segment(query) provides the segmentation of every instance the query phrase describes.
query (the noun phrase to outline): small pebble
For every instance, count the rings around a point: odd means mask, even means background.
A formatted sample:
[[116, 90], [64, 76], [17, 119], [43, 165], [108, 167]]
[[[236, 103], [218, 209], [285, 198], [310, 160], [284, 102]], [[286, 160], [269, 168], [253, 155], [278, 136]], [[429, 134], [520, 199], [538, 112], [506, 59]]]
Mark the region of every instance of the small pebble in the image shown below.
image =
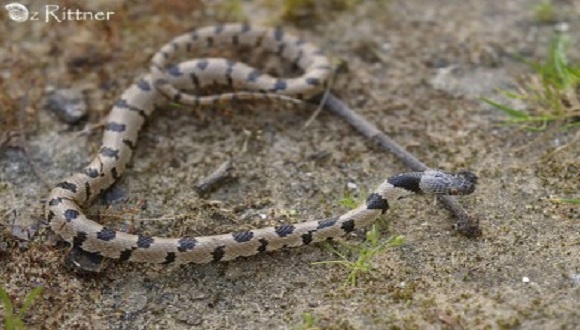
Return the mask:
[[[574, 284], [579, 285], [580, 285], [580, 273], [576, 273], [571, 275], [571, 278]], [[1, 252], [1, 248], [0, 246], [0, 250]]]
[[358, 185], [352, 182], [348, 182], [347, 185], [348, 189], [353, 190], [354, 190], [358, 189]]
[[48, 93], [47, 104], [48, 108], [61, 120], [70, 124], [74, 124], [87, 116], [87, 105], [83, 94], [80, 90], [74, 89], [58, 89]]
[[568, 32], [569, 28], [569, 24], [566, 22], [559, 22], [559, 23], [555, 25], [554, 30], [555, 28], [555, 31], [562, 33]]
[[391, 51], [393, 47], [391, 43], [386, 42], [381, 45], [381, 50], [385, 51], [386, 52]]
[[523, 277], [522, 280], [523, 283], [529, 283], [530, 281], [529, 277]]

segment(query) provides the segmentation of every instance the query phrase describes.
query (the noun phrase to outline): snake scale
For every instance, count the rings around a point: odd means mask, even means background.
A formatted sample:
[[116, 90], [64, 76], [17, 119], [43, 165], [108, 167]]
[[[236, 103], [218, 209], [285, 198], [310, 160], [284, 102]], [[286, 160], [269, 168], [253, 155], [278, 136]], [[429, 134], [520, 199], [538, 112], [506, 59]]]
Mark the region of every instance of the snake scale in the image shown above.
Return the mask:
[[[138, 134], [144, 123], [152, 113], [156, 104], [169, 101], [197, 105], [211, 104], [234, 99], [253, 99], [276, 98], [291, 100], [308, 97], [321, 92], [332, 69], [329, 61], [317, 47], [278, 28], [261, 28], [243, 24], [229, 24], [202, 28], [180, 36], [165, 45], [153, 56], [150, 72], [139, 79], [126, 90], [112, 108], [105, 126], [102, 145], [97, 155], [85, 168], [62, 181], [51, 191], [46, 203], [46, 216], [52, 230], [74, 246], [99, 256], [129, 261], [170, 264], [199, 263], [230, 260], [263, 252], [305, 245], [341, 236], [364, 227], [389, 208], [390, 203], [408, 195], [419, 193], [463, 195], [473, 193], [478, 178], [466, 170], [455, 174], [437, 170], [403, 173], [391, 177], [379, 185], [368, 197], [365, 203], [342, 215], [325, 219], [212, 236], [169, 238], [134, 235], [112, 229], [87, 218], [80, 207], [88, 205], [122, 175], [136, 147]], [[201, 58], [171, 65], [171, 60], [178, 56], [210, 47], [219, 47], [245, 46], [273, 52], [301, 69], [303, 75], [287, 79], [273, 77], [243, 63], [219, 58]], [[184, 90], [198, 89], [213, 83], [231, 88], [231, 93], [203, 96], [186, 94]]]

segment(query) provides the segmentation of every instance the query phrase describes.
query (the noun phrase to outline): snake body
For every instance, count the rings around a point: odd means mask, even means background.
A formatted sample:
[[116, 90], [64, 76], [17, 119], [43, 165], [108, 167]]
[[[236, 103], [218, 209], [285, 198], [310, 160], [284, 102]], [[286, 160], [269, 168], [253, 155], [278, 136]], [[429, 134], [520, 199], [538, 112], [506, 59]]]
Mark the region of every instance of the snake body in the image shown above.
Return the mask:
[[[474, 191], [477, 177], [466, 171], [455, 174], [435, 170], [397, 174], [380, 184], [362, 205], [340, 216], [311, 221], [219, 235], [198, 237], [165, 238], [130, 234], [109, 228], [87, 218], [80, 207], [89, 204], [101, 193], [115, 182], [124, 171], [136, 147], [138, 134], [144, 123], [159, 102], [170, 100], [186, 104], [204, 105], [234, 99], [278, 98], [292, 100], [296, 97], [307, 97], [319, 92], [325, 84], [331, 69], [328, 59], [313, 45], [277, 29], [258, 28], [243, 24], [231, 24], [199, 29], [176, 38], [164, 46], [152, 58], [151, 71], [129, 87], [112, 108], [105, 126], [102, 145], [96, 157], [81, 171], [58, 183], [47, 198], [46, 213], [51, 229], [67, 241], [87, 252], [110, 258], [130, 261], [168, 264], [199, 263], [230, 260], [263, 252], [305, 245], [341, 236], [366, 226], [389, 208], [390, 203], [408, 195], [419, 193], [440, 194], [468, 194]], [[202, 58], [170, 66], [170, 61], [178, 55], [209, 47], [233, 46], [244, 45], [273, 52], [297, 65], [304, 73], [300, 76], [289, 79], [276, 78], [262, 73], [246, 64], [218, 58]], [[186, 94], [182, 89], [197, 89], [210, 84], [224, 85], [234, 89], [232, 93], [204, 96]]]

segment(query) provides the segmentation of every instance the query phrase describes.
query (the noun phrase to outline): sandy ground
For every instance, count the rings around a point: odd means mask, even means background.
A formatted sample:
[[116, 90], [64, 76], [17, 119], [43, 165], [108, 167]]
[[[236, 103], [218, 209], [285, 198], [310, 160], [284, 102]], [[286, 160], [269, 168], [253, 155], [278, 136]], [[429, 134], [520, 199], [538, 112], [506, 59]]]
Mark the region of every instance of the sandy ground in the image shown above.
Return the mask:
[[[67, 2], [67, 7], [116, 12], [110, 21], [12, 22], [2, 13], [0, 63], [0, 136], [6, 144], [0, 153], [0, 282], [19, 306], [32, 288], [43, 285], [45, 292], [23, 318], [30, 328], [63, 329], [255, 329], [306, 329], [315, 327], [337, 329], [521, 329], [574, 329], [580, 322], [580, 210], [575, 206], [554, 204], [549, 199], [579, 197], [579, 130], [560, 130], [556, 124], [539, 133], [499, 125], [505, 116], [478, 100], [481, 95], [499, 99], [496, 88], [511, 88], [528, 69], [518, 58], [539, 59], [545, 56], [554, 25], [540, 23], [534, 18], [533, 1], [410, 1], [367, 1], [343, 11], [322, 11], [323, 15], [282, 21], [277, 8], [258, 2], [243, 3], [242, 12], [193, 1], [154, 1], [149, 4], [117, 5], [112, 1], [83, 5]], [[451, 216], [430, 198], [419, 197], [401, 203], [384, 217], [389, 227], [382, 230], [382, 241], [395, 234], [405, 236], [405, 244], [379, 254], [374, 271], [362, 276], [358, 286], [340, 289], [349, 272], [337, 265], [312, 265], [316, 262], [338, 259], [322, 245], [278, 252], [227, 263], [170, 267], [113, 263], [99, 276], [79, 276], [63, 267], [64, 249], [45, 226], [41, 202], [52, 185], [85, 165], [100, 145], [101, 128], [90, 129], [104, 118], [121, 91], [146, 70], [148, 57], [167, 40], [194, 27], [241, 19], [264, 24], [281, 24], [321, 46], [343, 69], [332, 87], [336, 94], [430, 166], [450, 170], [469, 168], [481, 178], [476, 194], [461, 198], [463, 205], [482, 221], [483, 237], [468, 239], [451, 230]], [[367, 141], [341, 120], [323, 111], [309, 127], [303, 128], [313, 108], [255, 104], [189, 112], [171, 106], [158, 111], [142, 133], [133, 164], [118, 184], [87, 212], [121, 228], [137, 227], [137, 231], [166, 236], [212, 234], [338, 215], [347, 209], [339, 204], [354, 182], [361, 197], [387, 176], [406, 170], [399, 161]], [[44, 107], [47, 88], [82, 88], [89, 104], [88, 120], [76, 125], [64, 124]], [[191, 187], [230, 157], [235, 160], [234, 180], [203, 199]], [[580, 5], [571, 1], [554, 1], [558, 19], [569, 22], [571, 35], [578, 36]], [[571, 58], [580, 60], [578, 37], [571, 46]], [[364, 233], [348, 238], [349, 244], [360, 245]], [[133, 221], [176, 216], [180, 221]], [[25, 132], [8, 141], [9, 132]], [[314, 321], [303, 321], [309, 313]]]

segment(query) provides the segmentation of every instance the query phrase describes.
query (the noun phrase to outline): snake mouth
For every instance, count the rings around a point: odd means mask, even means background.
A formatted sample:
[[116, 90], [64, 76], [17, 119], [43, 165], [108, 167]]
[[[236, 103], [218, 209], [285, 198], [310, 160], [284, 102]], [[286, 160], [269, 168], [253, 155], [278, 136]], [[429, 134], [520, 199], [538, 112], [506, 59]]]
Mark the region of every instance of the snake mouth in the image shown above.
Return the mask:
[[457, 194], [460, 195], [467, 195], [471, 194], [475, 191], [478, 180], [478, 177], [473, 173], [469, 171], [465, 170], [462, 170], [457, 173], [457, 177], [461, 178], [462, 180], [458, 188], [457, 189]]

